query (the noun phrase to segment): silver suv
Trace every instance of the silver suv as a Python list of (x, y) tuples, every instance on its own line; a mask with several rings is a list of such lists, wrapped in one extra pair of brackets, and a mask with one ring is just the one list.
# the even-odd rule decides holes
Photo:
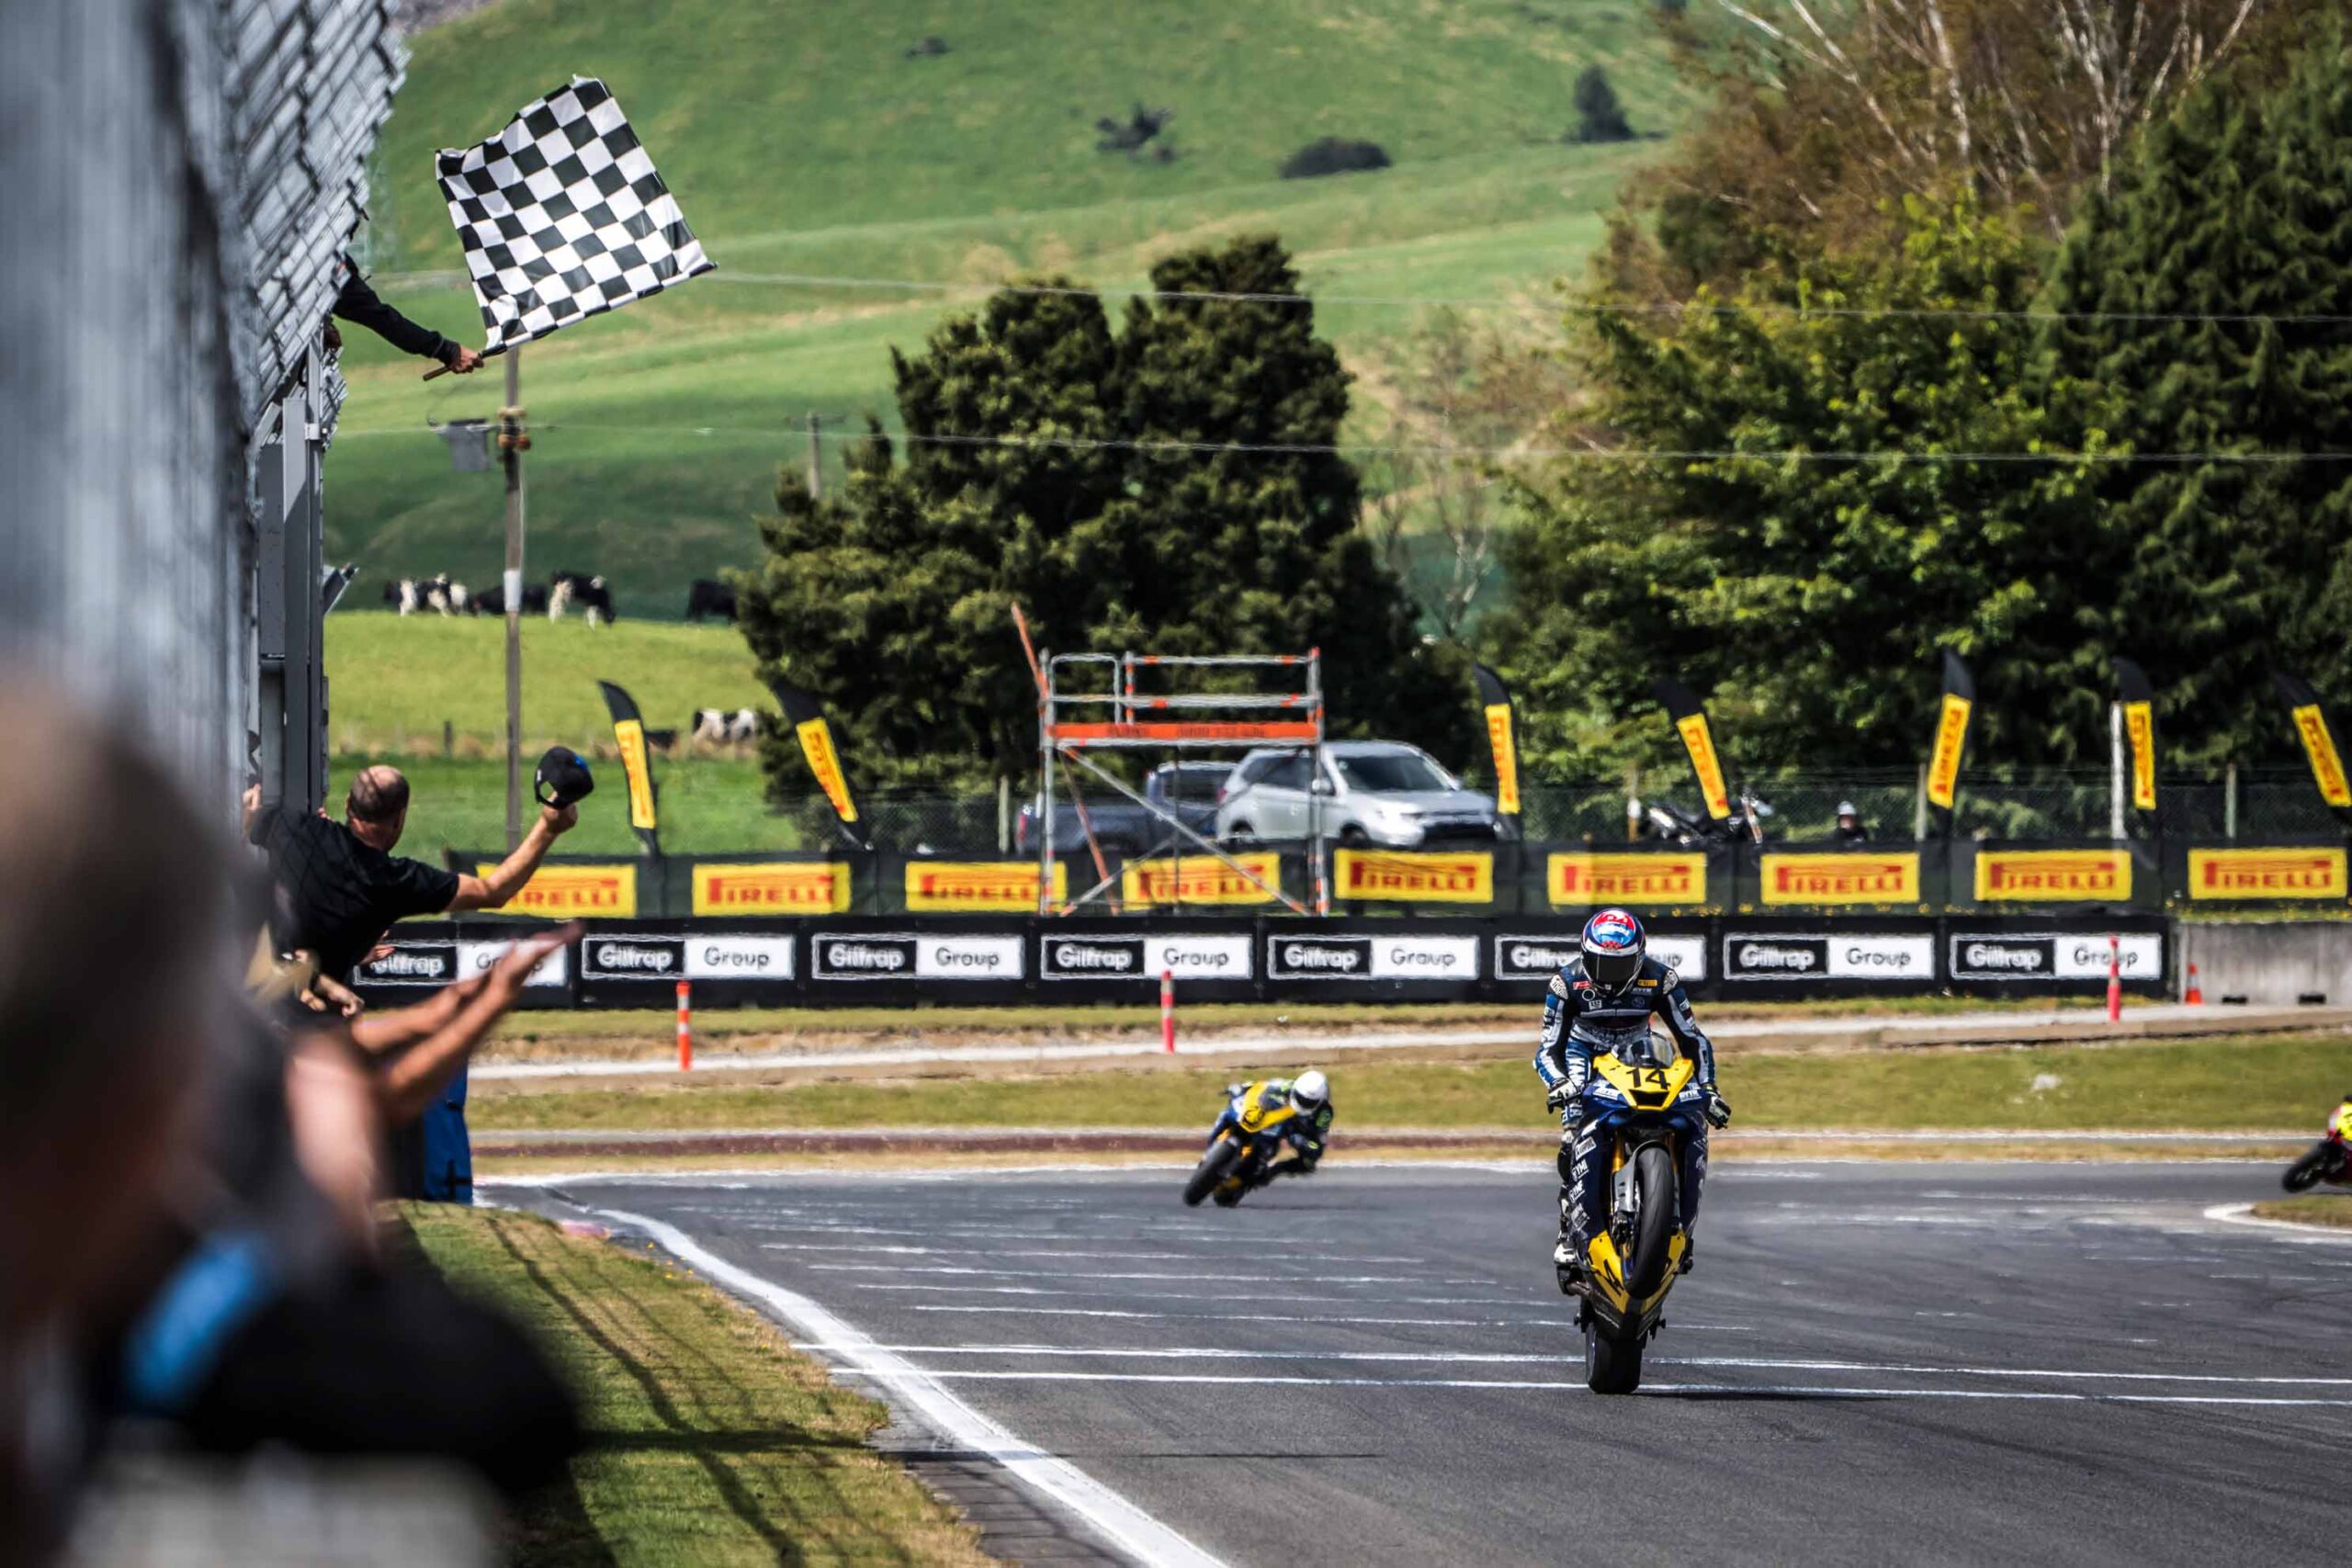
[[(1407, 743), (1344, 740), (1325, 745), (1321, 818), (1322, 835), (1342, 842), (1402, 848), (1492, 842), (1501, 834), (1491, 797), (1466, 789), (1426, 753)], [(1216, 836), (1227, 841), (1304, 840), (1308, 834), (1313, 752), (1306, 750), (1261, 749), (1248, 753), (1221, 788), (1216, 815)]]

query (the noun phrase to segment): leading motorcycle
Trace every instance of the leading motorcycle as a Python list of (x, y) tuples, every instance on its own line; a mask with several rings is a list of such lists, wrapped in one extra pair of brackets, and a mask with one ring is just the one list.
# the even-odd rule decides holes
[(2290, 1192), (2301, 1192), (2322, 1182), (2338, 1185), (2352, 1185), (2352, 1095), (2348, 1095), (2333, 1114), (2321, 1139), (2289, 1168), (2282, 1177), (2282, 1186)]
[(1695, 1080), (1695, 1063), (1668, 1040), (1654, 1035), (1595, 1056), (1582, 1100), (1582, 1120), (1595, 1130), (1609, 1152), (1608, 1224), (1588, 1241), (1585, 1276), (1562, 1287), (1580, 1299), (1577, 1324), (1584, 1335), (1587, 1386), (1598, 1393), (1631, 1393), (1640, 1385), (1644, 1346), (1663, 1325), (1663, 1305), (1682, 1268), (1690, 1240), (1680, 1222), (1679, 1178), (1683, 1140), (1700, 1135), (1704, 1098)]
[(1285, 1126), (1297, 1115), (1285, 1084), (1261, 1080), (1227, 1086), (1228, 1100), (1213, 1127), (1210, 1141), (1183, 1190), (1183, 1203), (1193, 1208), (1212, 1197), (1221, 1208), (1237, 1205), (1283, 1146)]

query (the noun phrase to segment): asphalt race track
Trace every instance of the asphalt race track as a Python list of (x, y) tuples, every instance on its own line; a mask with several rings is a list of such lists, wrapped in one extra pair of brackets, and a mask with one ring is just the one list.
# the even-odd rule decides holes
[[(2276, 1191), (2272, 1169), (2250, 1165), (1722, 1164), (1711, 1177), (1696, 1273), (1678, 1286), (1639, 1396), (1603, 1400), (1581, 1387), (1578, 1342), (1549, 1276), (1553, 1182), (1530, 1168), (1337, 1168), (1258, 1194), (1236, 1212), (1182, 1208), (1176, 1171), (592, 1179), (503, 1195), (555, 1213), (629, 1213), (675, 1227), (709, 1254), (819, 1303), (898, 1357), (895, 1374), (845, 1346), (817, 1347), (883, 1394), (924, 1375), (1023, 1440), (1069, 1461), (1207, 1552), (1234, 1564), (1521, 1563), (1730, 1561), (1810, 1562), (2292, 1562), (2335, 1556), (2346, 1527), (2352, 1414), (2352, 1247), (2207, 1222), (2204, 1207)], [(1026, 1561), (1098, 1558), (1100, 1538), (1070, 1521), (1041, 1530), (1027, 1498), (977, 1502), (992, 1550)], [(969, 1501), (990, 1483), (971, 1465), (933, 1477)]]

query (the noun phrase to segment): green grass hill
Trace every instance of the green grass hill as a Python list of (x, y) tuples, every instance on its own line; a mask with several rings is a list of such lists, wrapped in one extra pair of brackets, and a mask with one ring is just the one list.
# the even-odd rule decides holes
[[(378, 156), (368, 261), (387, 298), (439, 329), (478, 344), (482, 333), (432, 175), (431, 150), (487, 136), (524, 103), (580, 73), (609, 82), (720, 268), (679, 290), (571, 329), (526, 353), (524, 392), (537, 432), (529, 469), (531, 568), (604, 570), (629, 615), (676, 616), (689, 580), (751, 558), (779, 463), (803, 461), (806, 415), (891, 420), (888, 347), (915, 347), (939, 316), (1016, 273), (1052, 268), (1107, 288), (1134, 288), (1168, 251), (1249, 231), (1275, 231), (1297, 253), (1322, 323), (1365, 381), (1356, 423), (1377, 432), (1380, 358), (1422, 307), (1347, 300), (1474, 299), (1545, 312), (1550, 280), (1578, 269), (1644, 143), (1566, 145), (1571, 82), (1589, 63), (1605, 66), (1644, 135), (1672, 130), (1691, 106), (1645, 0), (1198, 0), (1179, 6), (1050, 0), (856, 7), (809, 0), (673, 0), (657, 10), (588, 0), (506, 0), (413, 39), (413, 61)], [(427, 421), (491, 413), (502, 400), (495, 374), (421, 383), (418, 365), (355, 333), (345, 356), (354, 389), (328, 468), (329, 549), (363, 564), (362, 601), (390, 574), (446, 570), (480, 585), (496, 580), (503, 508), (496, 474), (455, 474)], [(1325, 135), (1378, 141), (1393, 168), (1318, 179), (1278, 179), (1281, 160)], [(1166, 130), (1139, 153), (1098, 151), (1097, 119), (1125, 120), (1137, 106), (1170, 111)], [(950, 291), (818, 287), (780, 280), (810, 276), (948, 284)]]

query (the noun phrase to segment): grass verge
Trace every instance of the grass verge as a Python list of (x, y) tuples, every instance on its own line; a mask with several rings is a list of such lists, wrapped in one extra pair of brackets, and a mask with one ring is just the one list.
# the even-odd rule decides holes
[[(1724, 1064), (1721, 1084), (1745, 1125), (1787, 1129), (2269, 1130), (2301, 1126), (2336, 1097), (2352, 1061), (2352, 1036), (2337, 1034), (2117, 1045), (1943, 1049), (1834, 1055), (1745, 1054)], [(476, 1084), (470, 1121), (480, 1133), (561, 1127), (602, 1130), (1024, 1126), (1205, 1127), (1226, 1082), (1254, 1075), (1248, 1063), (1192, 1069), (982, 1078), (926, 1077), (808, 1083), (656, 1081), (593, 1088), (502, 1079)], [(1545, 1118), (1536, 1077), (1516, 1055), (1499, 1062), (1349, 1062), (1331, 1072), (1341, 1127), (1478, 1128), (1540, 1124)]]
[(571, 1466), (571, 1485), (547, 1493), (521, 1517), (513, 1562), (532, 1568), (589, 1563), (750, 1564), (988, 1563), (974, 1531), (892, 1461), (865, 1445), (888, 1415), (880, 1403), (836, 1386), (816, 1362), (790, 1349), (774, 1329), (679, 1266), (565, 1232), (535, 1215), (404, 1204), (400, 1216), (424, 1254), (459, 1289), (496, 1305), (533, 1329), (581, 1394), (590, 1442)]
[(2352, 1230), (2352, 1194), (2313, 1193), (2257, 1202), (2253, 1207), (2254, 1215), (2262, 1218)]

